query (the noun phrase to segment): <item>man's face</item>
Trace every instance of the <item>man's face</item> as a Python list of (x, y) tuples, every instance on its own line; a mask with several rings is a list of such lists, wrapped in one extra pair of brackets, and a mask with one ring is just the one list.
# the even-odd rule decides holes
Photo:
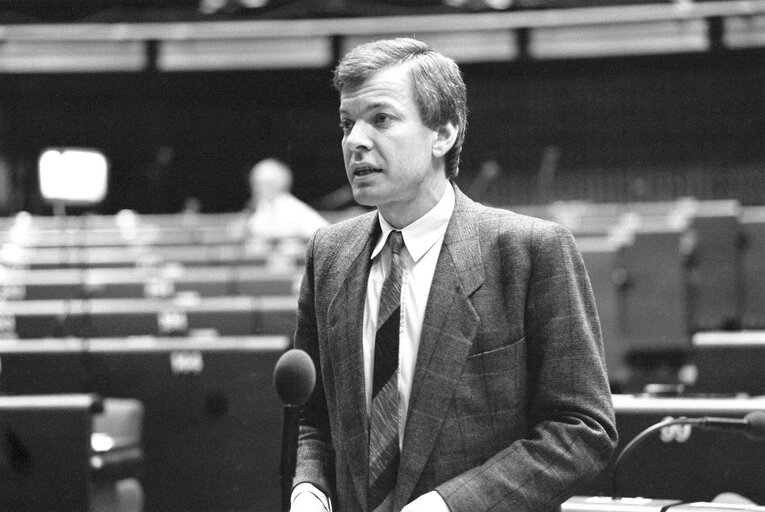
[(363, 205), (378, 207), (387, 220), (402, 219), (410, 222), (426, 212), (440, 199), (446, 179), (440, 153), (433, 152), (439, 132), (424, 126), (413, 98), (412, 84), (408, 68), (403, 64), (378, 71), (358, 87), (342, 91), (340, 98), (340, 116), (343, 133), (342, 146), (347, 175), (356, 201)]

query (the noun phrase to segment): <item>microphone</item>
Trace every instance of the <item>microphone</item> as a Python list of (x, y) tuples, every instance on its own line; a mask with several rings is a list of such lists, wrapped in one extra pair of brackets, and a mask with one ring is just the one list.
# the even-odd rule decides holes
[(612, 499), (616, 500), (621, 498), (618, 488), (618, 480), (620, 465), (635, 448), (652, 433), (672, 425), (689, 425), (701, 428), (731, 430), (738, 430), (743, 432), (753, 439), (765, 439), (765, 411), (751, 411), (743, 419), (710, 417), (692, 418), (683, 417), (675, 418), (668, 418), (645, 429), (629, 442), (616, 458), (613, 466), (612, 481)]
[(298, 349), (290, 349), (280, 357), (275, 366), (273, 378), (274, 386), (279, 397), (285, 405), (303, 405), (308, 399), (313, 391), (316, 378), (315, 370), (312, 359), (305, 351)]
[(765, 439), (765, 411), (752, 411), (746, 415), (743, 419), (729, 418), (705, 417), (694, 419), (687, 419), (686, 424), (703, 428), (714, 429), (722, 429), (741, 430), (754, 439)]
[(273, 376), (273, 384), (276, 391), (283, 404), (282, 447), (280, 471), (282, 490), (282, 511), (289, 512), (292, 483), (295, 473), (298, 431), (298, 415), (300, 408), (310, 397), (314, 389), (316, 378), (316, 371), (312, 360), (306, 352), (299, 349), (290, 349), (283, 354), (276, 363)]

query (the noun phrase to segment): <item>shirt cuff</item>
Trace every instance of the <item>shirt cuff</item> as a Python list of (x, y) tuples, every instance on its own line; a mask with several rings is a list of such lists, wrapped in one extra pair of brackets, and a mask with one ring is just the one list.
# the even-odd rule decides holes
[(313, 484), (306, 482), (302, 482), (293, 488), (290, 500), (290, 503), (293, 503), (297, 496), (303, 493), (309, 493), (316, 497), (320, 501), (327, 512), (332, 512), (331, 502), (327, 496)]

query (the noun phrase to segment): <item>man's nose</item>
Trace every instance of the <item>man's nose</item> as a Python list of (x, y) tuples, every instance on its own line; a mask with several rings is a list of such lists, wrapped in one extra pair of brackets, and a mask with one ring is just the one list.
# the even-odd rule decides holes
[(347, 149), (354, 152), (357, 151), (367, 150), (371, 148), (372, 144), (365, 127), (363, 123), (355, 123), (346, 136), (345, 143)]

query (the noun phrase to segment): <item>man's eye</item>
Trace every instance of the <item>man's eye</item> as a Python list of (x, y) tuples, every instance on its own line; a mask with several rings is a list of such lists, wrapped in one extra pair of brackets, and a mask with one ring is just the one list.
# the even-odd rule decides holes
[(380, 113), (375, 115), (375, 120), (376, 124), (380, 125), (381, 124), (385, 124), (389, 122), (390, 120), (390, 116), (387, 116), (389, 115), (382, 113)]
[(352, 121), (343, 119), (345, 120), (341, 120), (339, 125), (342, 131), (348, 133), (346, 132), (350, 131), (353, 126), (353, 125)]

